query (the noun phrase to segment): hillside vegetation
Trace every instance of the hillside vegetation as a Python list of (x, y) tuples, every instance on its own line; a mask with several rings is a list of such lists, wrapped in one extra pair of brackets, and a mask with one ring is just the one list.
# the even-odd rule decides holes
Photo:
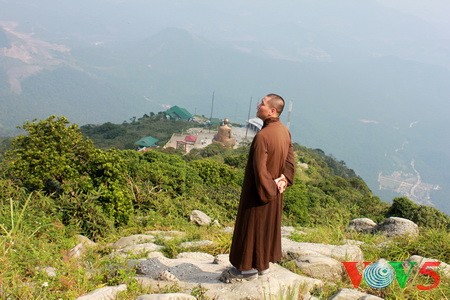
[[(248, 146), (232, 150), (213, 144), (203, 149), (183, 155), (174, 150), (153, 149), (144, 153), (125, 149), (132, 141), (125, 138), (133, 135), (133, 141), (142, 133), (154, 134), (165, 131), (159, 138), (171, 135), (167, 130), (183, 130), (189, 124), (162, 120), (156, 115), (143, 118), (130, 124), (115, 125), (110, 123), (83, 128), (95, 138), (94, 142), (84, 136), (78, 125), (72, 124), (64, 117), (52, 116), (45, 120), (24, 123), (23, 128), (27, 134), (16, 137), (2, 157), (0, 184), (0, 261), (3, 267), (0, 271), (0, 296), (35, 295), (39, 292), (26, 283), (38, 283), (43, 280), (35, 266), (61, 264), (67, 271), (47, 295), (58, 295), (69, 298), (91, 288), (89, 280), (98, 285), (113, 282), (111, 275), (88, 280), (88, 274), (72, 274), (74, 267), (61, 257), (61, 253), (73, 246), (75, 234), (79, 233), (98, 241), (104, 241), (120, 233), (134, 231), (138, 228), (167, 229), (190, 228), (189, 215), (193, 209), (202, 210), (221, 224), (232, 226), (236, 214)], [(378, 222), (388, 216), (406, 217), (431, 230), (444, 242), (421, 246), (405, 247), (410, 254), (430, 255), (448, 262), (450, 258), (450, 250), (447, 242), (450, 218), (433, 208), (416, 205), (406, 198), (396, 198), (391, 205), (374, 196), (363, 180), (342, 162), (326, 155), (322, 150), (306, 148), (295, 143), (295, 155), (298, 166), (294, 185), (285, 191), (283, 225), (333, 228), (337, 232), (346, 226), (352, 218), (366, 217)], [(218, 235), (222, 246), (210, 252), (227, 251), (230, 241)], [(78, 276), (83, 276), (83, 283)]]

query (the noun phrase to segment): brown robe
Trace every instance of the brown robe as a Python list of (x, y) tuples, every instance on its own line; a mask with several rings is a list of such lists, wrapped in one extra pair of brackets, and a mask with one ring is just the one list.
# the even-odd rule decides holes
[(274, 180), (284, 174), (290, 186), (293, 182), (295, 171), (295, 163), (290, 133), (286, 127), (280, 122), (279, 118), (267, 118), (262, 128), (254, 138), (250, 150), (239, 205), (230, 252), (230, 263), (240, 270), (249, 270), (254, 268), (260, 271), (269, 269), (269, 262), (277, 262), (282, 258), (281, 245), (282, 195), (278, 191), (277, 186)]

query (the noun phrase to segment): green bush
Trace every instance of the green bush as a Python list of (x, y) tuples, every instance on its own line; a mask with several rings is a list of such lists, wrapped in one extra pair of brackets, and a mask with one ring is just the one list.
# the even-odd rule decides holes
[(421, 205), (416, 204), (409, 199), (405, 197), (395, 197), (391, 206), (386, 215), (389, 217), (393, 216), (405, 218), (410, 220), (414, 222), (418, 225), (422, 227), (436, 228), (441, 229), (445, 229), (450, 230), (450, 217), (446, 215), (438, 210), (432, 207)]

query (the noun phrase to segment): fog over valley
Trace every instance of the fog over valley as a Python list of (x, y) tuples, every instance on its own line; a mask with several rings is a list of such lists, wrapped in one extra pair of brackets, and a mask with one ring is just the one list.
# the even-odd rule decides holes
[[(16, 126), (28, 120), (45, 118), (52, 114), (67, 116), (71, 122), (81, 124), (110, 122), (119, 123), (154, 112), (162, 111), (173, 105), (184, 107), (194, 114), (210, 116), (212, 97), (214, 92), (213, 117), (228, 118), (235, 123), (245, 124), (251, 105), (251, 118), (255, 115), (257, 101), (270, 91), (280, 94), (291, 104), (290, 127), (294, 141), (311, 148), (318, 148), (344, 162), (367, 182), (374, 193), (386, 201), (403, 194), (420, 204), (432, 205), (444, 212), (450, 214), (450, 99), (450, 2), (441, 0), (420, 1), (416, 0), (270, 1), (205, 1), (83, 0), (74, 2), (62, 1), (0, 0), (0, 136), (14, 135)], [(281, 119), (288, 123), (286, 110)]]

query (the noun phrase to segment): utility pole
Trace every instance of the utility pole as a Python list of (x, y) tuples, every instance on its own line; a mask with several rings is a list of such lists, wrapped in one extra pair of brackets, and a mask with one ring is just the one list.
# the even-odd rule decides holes
[(210, 116), (209, 131), (211, 130), (212, 123), (213, 109), (214, 103), (214, 99), (215, 91), (213, 91), (212, 98), (211, 109)]
[(290, 127), (291, 115), (293, 104), (292, 100), (291, 102), (290, 100), (289, 107), (287, 121), (287, 128), (289, 129)]
[(213, 111), (214, 101), (214, 97), (215, 91), (213, 91), (212, 98), (211, 108), (210, 117), (210, 123), (212, 120)]
[[(250, 114), (252, 102), (252, 98), (251, 96), (249, 107), (247, 121), (248, 122), (250, 118)], [(246, 129), (245, 140), (247, 140), (247, 137), (249, 124), (246, 124)]]

